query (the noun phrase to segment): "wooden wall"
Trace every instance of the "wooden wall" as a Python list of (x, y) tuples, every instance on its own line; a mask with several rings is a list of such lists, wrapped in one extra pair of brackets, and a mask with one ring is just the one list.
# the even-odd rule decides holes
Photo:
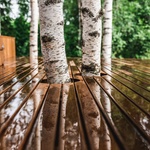
[(16, 58), (16, 50), (15, 43), (15, 39), (14, 37), (6, 36), (0, 36), (0, 65), (3, 65), (5, 61), (9, 60), (7, 59), (15, 60)]

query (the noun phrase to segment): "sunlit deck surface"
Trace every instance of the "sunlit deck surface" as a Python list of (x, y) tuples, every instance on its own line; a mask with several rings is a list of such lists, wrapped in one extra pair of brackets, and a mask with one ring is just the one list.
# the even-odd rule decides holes
[(6, 61), (5, 65), (0, 67), (0, 150), (20, 150), (24, 149), (29, 150), (93, 150), (146, 150), (150, 149), (150, 60), (120, 59), (113, 59), (110, 63), (104, 62), (102, 69), (105, 73), (98, 77), (82, 77), (80, 70), (81, 59), (68, 59), (69, 69), (72, 82), (65, 84), (52, 84), (50, 85), (46, 83), (46, 77), (44, 72), (42, 59), (39, 57), (38, 66), (31, 67), (28, 58), (18, 58), (16, 62)]

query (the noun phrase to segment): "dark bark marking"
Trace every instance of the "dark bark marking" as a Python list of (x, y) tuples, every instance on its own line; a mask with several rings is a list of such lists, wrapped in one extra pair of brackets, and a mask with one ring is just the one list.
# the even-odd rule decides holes
[(82, 8), (81, 10), (83, 14), (84, 18), (86, 15), (86, 14), (90, 17), (94, 17), (94, 15), (89, 9), (85, 7), (86, 8)]
[(64, 21), (60, 21), (62, 22), (57, 23), (57, 25), (64, 25)]
[(68, 69), (68, 67), (65, 68), (65, 73), (67, 73)]
[(93, 21), (97, 22), (99, 18), (100, 18), (104, 15), (105, 11), (105, 9), (100, 9), (99, 13), (98, 14), (93, 20)]
[(104, 18), (104, 22), (106, 20), (110, 20), (110, 18)]
[(86, 70), (86, 72), (96, 72), (94, 71), (98, 72), (97, 71), (98, 66), (96, 64), (92, 63), (90, 65), (86, 65), (82, 64), (82, 70)]
[(103, 35), (111, 34), (110, 33), (110, 32), (104, 32)]
[(106, 28), (103, 29), (105, 30), (111, 30), (113, 28), (108, 27)]
[(82, 55), (86, 54), (87, 53), (82, 51)]
[(45, 3), (46, 7), (47, 6), (51, 4), (54, 4), (62, 2), (62, 0), (46, 0)]
[(49, 64), (56, 63), (60, 60), (53, 60), (48, 62), (51, 63)]
[(55, 39), (54, 38), (53, 36), (50, 37), (46, 36), (42, 36), (42, 41), (43, 43), (50, 42)]
[(94, 32), (89, 33), (89, 36), (98, 37), (100, 36), (100, 33), (98, 31), (94, 31)]
[(48, 69), (44, 67), (45, 72), (47, 73), (48, 71)]
[(89, 25), (89, 27), (93, 28), (93, 25)]
[(83, 48), (85, 46), (85, 42), (82, 38), (82, 42), (81, 40), (82, 44)]

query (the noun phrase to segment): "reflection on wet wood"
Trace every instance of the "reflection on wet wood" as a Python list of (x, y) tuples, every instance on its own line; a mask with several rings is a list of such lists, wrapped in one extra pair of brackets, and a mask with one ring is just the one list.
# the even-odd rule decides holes
[(58, 129), (57, 126), (59, 123), (60, 104), (61, 89), (61, 85), (51, 85), (49, 90), (48, 92), (47, 101), (45, 103), (44, 108), (42, 114), (43, 114), (42, 129), (42, 148), (43, 150), (50, 149), (54, 149), (55, 147), (55, 141), (57, 129)]
[(73, 82), (65, 84), (54, 84), (50, 85), (46, 83), (46, 79), (41, 58), (37, 59), (35, 64), (30, 64), (28, 58), (18, 58), (16, 62), (8, 62), (3, 66), (0, 67), (0, 149), (3, 150), (11, 149), (42, 150), (89, 150), (96, 150), (100, 149), (105, 150), (139, 150), (143, 149), (146, 150), (150, 149), (150, 123), (150, 61), (143, 61), (128, 59), (117, 59), (102, 61), (102, 69), (103, 73), (101, 76), (89, 77), (82, 76), (80, 69), (81, 63), (81, 59), (68, 59), (70, 76)]

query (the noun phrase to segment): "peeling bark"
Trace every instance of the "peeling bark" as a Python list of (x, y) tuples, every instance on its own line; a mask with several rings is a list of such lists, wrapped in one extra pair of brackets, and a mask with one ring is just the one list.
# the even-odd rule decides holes
[(39, 0), (40, 18), (40, 26), (41, 40), (42, 52), (44, 61), (44, 65), (47, 77), (49, 83), (62, 83), (69, 82), (70, 80), (67, 63), (65, 51), (64, 31), (64, 27), (63, 10), (63, 4), (62, 0), (49, 0), (43, 1), (45, 0)]
[(91, 76), (96, 75), (100, 75), (100, 58), (101, 40), (101, 19), (100, 15), (101, 9), (100, 1), (88, 0), (81, 0), (82, 4), (81, 14), (82, 22), (82, 27), (83, 25), (82, 32), (82, 74), (85, 75)]

